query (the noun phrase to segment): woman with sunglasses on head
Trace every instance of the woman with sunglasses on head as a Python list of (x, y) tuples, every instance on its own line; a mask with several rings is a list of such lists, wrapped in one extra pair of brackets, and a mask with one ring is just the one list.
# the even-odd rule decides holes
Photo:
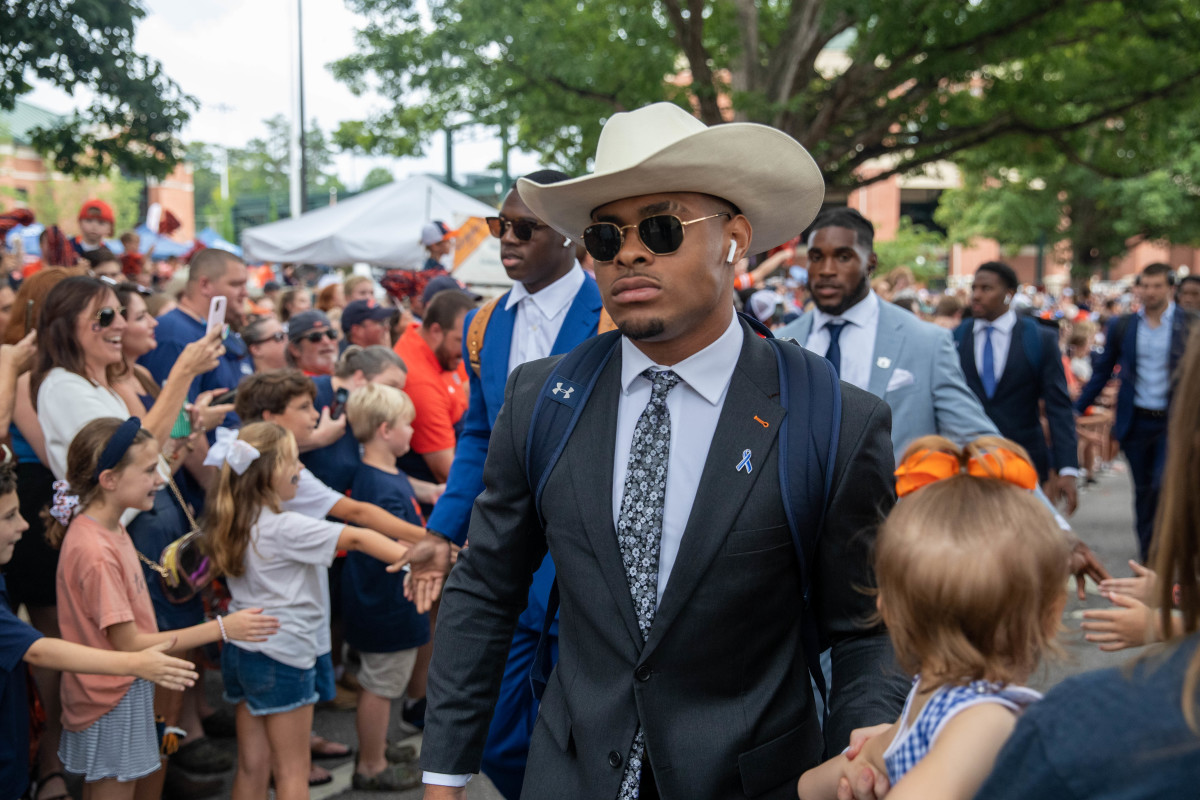
[(287, 356), (287, 328), (273, 313), (251, 319), (241, 332), (253, 361), (255, 373), (288, 367)]

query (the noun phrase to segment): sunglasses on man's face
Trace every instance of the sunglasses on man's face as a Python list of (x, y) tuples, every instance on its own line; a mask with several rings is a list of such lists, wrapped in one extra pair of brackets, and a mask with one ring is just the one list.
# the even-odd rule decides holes
[(543, 224), (532, 220), (521, 219), (513, 221), (503, 217), (487, 217), (485, 220), (492, 236), (496, 238), (502, 238), (507, 230), (511, 228), (516, 238), (521, 241), (530, 241), (536, 229), (547, 227)]
[[(248, 342), (249, 345), (257, 345), (269, 342), (279, 343), (285, 341), (287, 334), (282, 331), (276, 331), (252, 342)], [(319, 341), (320, 337), (319, 333), (316, 334), (316, 341)]]
[(126, 309), (122, 307), (115, 308), (106, 306), (100, 309), (96, 314), (94, 318), (99, 327), (103, 329), (111, 326), (116, 319), (118, 314), (124, 316)]
[(321, 342), (322, 337), (326, 337), (331, 341), (336, 341), (338, 338), (338, 333), (331, 329), (323, 332), (314, 331), (300, 337), (301, 340), (307, 341), (311, 344), (317, 344)]
[(645, 218), (635, 225), (620, 226), (610, 222), (600, 222), (587, 227), (583, 233), (583, 241), (586, 251), (597, 261), (606, 262), (614, 260), (622, 248), (626, 229), (635, 228), (643, 245), (655, 255), (668, 255), (677, 251), (682, 244), (686, 227), (696, 223), (720, 217), (732, 217), (731, 212), (722, 212), (688, 221), (682, 221), (674, 215), (659, 215)]

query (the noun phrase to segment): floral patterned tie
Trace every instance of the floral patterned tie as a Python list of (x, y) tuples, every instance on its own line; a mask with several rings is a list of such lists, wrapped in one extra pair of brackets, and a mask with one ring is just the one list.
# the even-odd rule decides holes
[[(617, 537), (643, 643), (648, 637), (657, 606), (658, 571), (670, 440), (670, 416), (666, 403), (667, 395), (681, 379), (674, 372), (648, 369), (641, 374), (653, 383), (651, 398), (638, 420), (633, 434), (617, 528)], [(617, 800), (637, 800), (640, 792), (642, 762), (645, 755), (645, 734), (639, 722), (630, 750)]]

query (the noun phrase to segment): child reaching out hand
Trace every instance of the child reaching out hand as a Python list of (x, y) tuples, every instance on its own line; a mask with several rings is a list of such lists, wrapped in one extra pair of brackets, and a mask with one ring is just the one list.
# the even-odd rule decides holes
[[(132, 652), (168, 643), (180, 652), (223, 639), (261, 641), (274, 632), (279, 621), (261, 614), (261, 609), (250, 609), (187, 628), (160, 634), (137, 553), (120, 520), (126, 509), (149, 510), (165, 481), (159, 473), (159, 444), (135, 416), (126, 420), (99, 418), (85, 425), (72, 440), (67, 455), (67, 481), (57, 483), (52, 523), (46, 534), (52, 545), (61, 545), (56, 588), (62, 639), (102, 650)], [(86, 776), (85, 797), (94, 798), (132, 798), (144, 780), (160, 769), (160, 744), (155, 727), (152, 684), (142, 678), (95, 676), (67, 672), (62, 679), (63, 732), (58, 753), (67, 771)]]
[(842, 754), (801, 775), (797, 791), (804, 800), (833, 800), (852, 785), (860, 785), (867, 768), (890, 784), (889, 800), (912, 798), (972, 798), (989, 773), (999, 751), (1022, 710), (1041, 696), (1021, 685), (1034, 672), (1043, 651), (1053, 648), (1066, 597), (1069, 546), (1048, 511), (1031, 493), (1038, 479), (1022, 447), (998, 437), (980, 438), (962, 450), (942, 437), (924, 437), (911, 444), (896, 474), (899, 502), (880, 530), (876, 546), (877, 608), (888, 628), (900, 665), (917, 676), (899, 719), (852, 756)]
[(222, 671), (226, 700), (237, 705), (238, 770), (233, 785), (233, 798), (264, 798), (273, 773), (277, 800), (307, 798), (313, 706), (325, 691), (331, 696), (334, 683), (328, 659), (317, 658), (330, 650), (328, 569), (339, 549), (359, 551), (390, 564), (389, 571), (398, 572), (406, 558), (408, 548), (376, 532), (282, 510), (282, 504), (295, 497), (302, 467), (295, 438), (288, 430), (270, 421), (243, 426), (235, 439), (222, 434), (208, 456), (223, 461), (216, 489), (206, 509), (207, 544), (218, 570), (226, 576), (233, 608), (261, 606), (280, 619), (280, 633), (268, 642), (239, 643), (222, 651)]

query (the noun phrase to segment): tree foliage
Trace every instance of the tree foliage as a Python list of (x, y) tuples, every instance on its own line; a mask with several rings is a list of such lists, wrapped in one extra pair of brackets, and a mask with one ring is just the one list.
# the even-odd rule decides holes
[(895, 236), (888, 240), (878, 240), (873, 244), (878, 260), (876, 275), (882, 276), (900, 267), (907, 267), (918, 282), (926, 282), (945, 276), (946, 268), (947, 241), (944, 235), (913, 223), (910, 217), (902, 217)]
[(146, 14), (142, 0), (2, 0), (0, 8), (0, 107), (11, 111), (17, 97), (32, 90), (31, 78), (42, 79), (70, 93), (83, 88), (92, 94), (91, 106), (53, 127), (33, 130), (33, 145), (50, 158), (56, 170), (73, 175), (108, 175), (114, 166), (131, 175), (167, 176), (183, 154), (177, 137), (197, 103), (164, 74), (160, 63), (133, 50), (134, 26)]
[(1145, 107), (1178, 108), (1196, 101), (1200, 76), (1194, 45), (1200, 37), (1200, 6), (1192, 0), (831, 0), (663, 0), (639, 5), (622, 0), (426, 0), (347, 0), (350, 6), (367, 17), (356, 54), (332, 64), (333, 73), (356, 91), (377, 90), (396, 104), (392, 110), (341, 126), (336, 137), (341, 146), (397, 155), (417, 153), (434, 130), (474, 123), (509, 126), (515, 144), (571, 171), (584, 170), (606, 117), (659, 99), (690, 104), (707, 124), (723, 121), (723, 102), (731, 102), (734, 118), (772, 124), (805, 143), (832, 184), (851, 186), (904, 173), (1004, 137), (1055, 152), (1074, 163), (1088, 160), (1081, 147), (1089, 134)]
[(383, 167), (375, 167), (370, 170), (365, 177), (361, 186), (362, 191), (367, 191), (394, 182), (395, 178), (391, 171)]
[[(198, 142), (187, 145), (187, 159), (193, 168), (193, 183), (199, 219), (221, 231), (228, 239), (233, 237), (231, 213), (234, 200), (251, 196), (266, 196), (276, 198), (281, 208), (286, 207), (290, 186), (290, 124), (286, 117), (277, 115), (264, 121), (265, 135), (250, 139), (244, 148), (225, 148)], [(314, 119), (306, 129), (307, 191), (311, 194), (333, 190), (344, 192), (345, 188), (337, 176), (334, 163), (334, 147), (326, 134)], [(220, 195), (221, 172), (225, 166), (225, 158), (228, 162), (230, 198), (223, 200)]]
[(1093, 130), (1080, 139), (1072, 155), (1050, 147), (1034, 148), (1002, 137), (959, 160), (965, 176), (961, 188), (944, 193), (935, 216), (956, 241), (967, 242), (976, 237), (992, 238), (1011, 249), (1042, 239), (1052, 245), (1062, 241), (1070, 246), (1054, 250), (1059, 259), (1070, 262), (1075, 277), (1081, 281), (1101, 272), (1138, 240), (1157, 240), (1200, 246), (1200, 144), (1195, 137), (1200, 111), (1151, 105), (1126, 115), (1118, 122)]

